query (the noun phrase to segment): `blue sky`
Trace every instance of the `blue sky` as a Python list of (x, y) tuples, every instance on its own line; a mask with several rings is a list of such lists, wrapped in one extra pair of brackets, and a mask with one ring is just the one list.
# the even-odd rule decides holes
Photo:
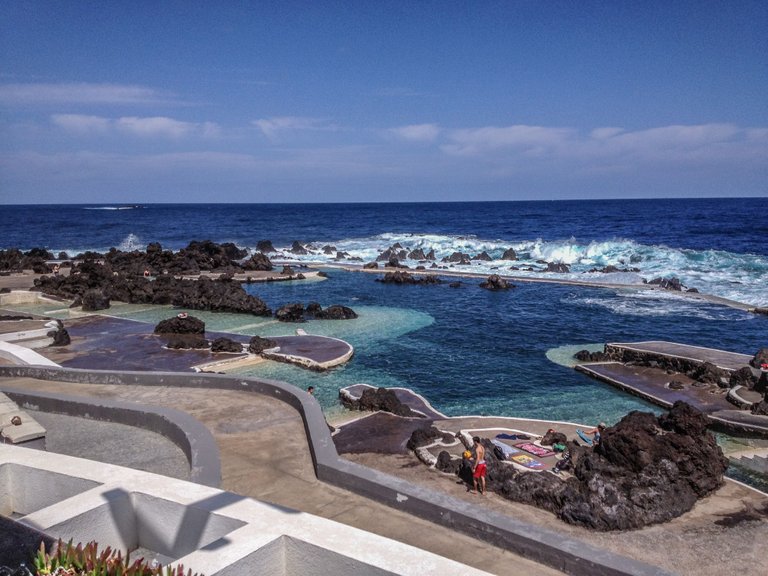
[(768, 2), (663, 1), (353, 2), (151, 2), (139, 1), (3, 2), (0, 9), (0, 203), (430, 201), (658, 197), (768, 196)]

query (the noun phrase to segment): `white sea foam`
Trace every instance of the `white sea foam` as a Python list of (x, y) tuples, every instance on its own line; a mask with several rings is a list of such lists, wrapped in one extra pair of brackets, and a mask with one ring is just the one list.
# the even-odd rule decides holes
[[(349, 238), (327, 243), (366, 263), (372, 261), (384, 250), (398, 242), (407, 253), (420, 248), (425, 254), (434, 249), (438, 265), (443, 265), (454, 271), (463, 271), (484, 274), (496, 273), (519, 276), (536, 276), (633, 285), (661, 277), (676, 277), (688, 288), (694, 287), (703, 292), (758, 306), (768, 306), (768, 257), (754, 254), (740, 254), (715, 250), (694, 250), (675, 248), (662, 245), (646, 245), (622, 238), (605, 241), (582, 242), (574, 238), (559, 240), (525, 239), (510, 241), (484, 239), (473, 236), (459, 236), (392, 232), (365, 238)], [(465, 253), (472, 257), (484, 251), (491, 255), (492, 261), (473, 261), (468, 267), (439, 262), (456, 251)], [(290, 260), (298, 262), (333, 262), (337, 254), (326, 255), (320, 250), (301, 256), (288, 253), (289, 246), (277, 247)], [(546, 266), (540, 262), (564, 263), (570, 267), (570, 272), (558, 274), (544, 271)], [(639, 272), (621, 272), (613, 273), (589, 272), (612, 265), (622, 271), (637, 268)], [(519, 260), (513, 262), (500, 259), (508, 248), (514, 248)], [(406, 259), (401, 262), (410, 267), (432, 264)], [(318, 248), (325, 244), (315, 243)]]
[(591, 296), (587, 297), (572, 295), (562, 299), (561, 303), (569, 305), (581, 305), (587, 307), (596, 307), (608, 309), (615, 314), (625, 316), (648, 317), (677, 316), (707, 320), (747, 321), (756, 319), (754, 315), (716, 305), (685, 299), (674, 293), (657, 291), (642, 291), (640, 292), (629, 292), (616, 295), (612, 297), (604, 296)]

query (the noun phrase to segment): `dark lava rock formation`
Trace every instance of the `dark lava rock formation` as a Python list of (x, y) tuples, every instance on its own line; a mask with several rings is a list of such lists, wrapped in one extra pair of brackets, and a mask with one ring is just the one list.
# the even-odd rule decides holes
[(351, 308), (340, 305), (332, 305), (324, 310), (318, 302), (311, 302), (305, 307), (300, 303), (287, 304), (276, 311), (275, 316), (279, 322), (303, 322), (307, 320), (307, 317), (326, 320), (345, 320), (358, 318), (358, 315)]
[(616, 425), (605, 430), (600, 444), (593, 449), (569, 444), (573, 459), (573, 475), (564, 482), (549, 473), (518, 473), (500, 487), (499, 492), (510, 500), (531, 504), (553, 512), (566, 522), (604, 531), (633, 529), (670, 520), (690, 510), (698, 499), (708, 495), (723, 485), (723, 476), (728, 464), (713, 436), (706, 431), (706, 419), (698, 410), (683, 402), (676, 402), (668, 414), (657, 417), (650, 413), (631, 412)]
[(516, 287), (512, 284), (511, 284), (498, 275), (494, 274), (489, 276), (486, 280), (479, 285), (482, 288), (489, 290), (505, 290)]
[(211, 344), (211, 352), (218, 353), (243, 353), (243, 344), (229, 338), (221, 337), (214, 340)]
[[(246, 293), (238, 282), (232, 281), (232, 274), (252, 270), (269, 270), (272, 266), (267, 257), (258, 252), (242, 265), (237, 262), (248, 254), (231, 243), (220, 244), (205, 241), (192, 243), (177, 253), (166, 251), (157, 243), (150, 244), (144, 252), (135, 251), (128, 253), (113, 249), (106, 254), (88, 253), (79, 255), (80, 261), (73, 266), (69, 275), (45, 276), (35, 279), (35, 289), (49, 295), (76, 300), (87, 310), (93, 311), (108, 308), (111, 300), (141, 304), (171, 304), (188, 309), (246, 313), (269, 317), (272, 311), (259, 299)], [(221, 273), (217, 280), (202, 275), (198, 280), (185, 280), (174, 275), (198, 274), (202, 271)], [(145, 270), (151, 277), (145, 277)]]
[(382, 411), (387, 412), (404, 417), (423, 417), (422, 415), (414, 412), (406, 405), (401, 402), (393, 390), (383, 388), (366, 388), (361, 395), (359, 399), (353, 400), (344, 395), (340, 395), (343, 404), (347, 409), (365, 411)]
[(154, 329), (154, 334), (186, 334), (205, 335), (205, 323), (201, 320), (192, 316), (176, 316), (176, 317), (165, 319), (159, 322)]
[(253, 354), (261, 354), (264, 350), (273, 348), (277, 346), (277, 342), (276, 341), (258, 336), (254, 336), (250, 339), (248, 347), (248, 351)]
[(388, 284), (400, 284), (398, 285), (409, 284), (431, 285), (443, 283), (441, 279), (431, 274), (416, 276), (404, 271), (396, 271), (394, 272), (387, 272), (383, 278), (377, 278), (376, 281)]

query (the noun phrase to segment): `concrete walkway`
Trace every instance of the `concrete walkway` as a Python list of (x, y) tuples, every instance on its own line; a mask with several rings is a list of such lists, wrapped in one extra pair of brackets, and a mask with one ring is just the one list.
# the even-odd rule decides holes
[[(278, 505), (300, 510), (398, 540), (495, 574), (511, 574), (551, 575), (560, 573), (553, 569), (346, 491), (317, 481), (307, 446), (302, 420), (296, 411), (279, 401), (245, 392), (199, 389), (180, 389), (168, 387), (116, 386), (43, 381), (25, 378), (0, 378), (0, 385), (36, 391), (64, 392), (73, 395), (125, 400), (186, 411), (208, 427), (216, 439), (221, 455), (223, 489)], [(112, 448), (115, 455), (125, 449), (117, 437)]]

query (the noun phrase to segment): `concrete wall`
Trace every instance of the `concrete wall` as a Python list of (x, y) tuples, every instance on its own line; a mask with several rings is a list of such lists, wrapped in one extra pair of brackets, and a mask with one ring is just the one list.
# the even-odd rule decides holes
[(480, 576), (486, 573), (410, 546), (331, 521), (197, 484), (122, 467), (0, 444), (0, 496), (4, 514), (10, 509), (20, 523), (66, 541), (85, 542), (97, 540), (100, 545), (133, 551), (132, 558), (156, 559), (163, 564), (176, 563), (207, 576), (266, 574), (278, 576), (303, 576), (307, 574), (332, 574), (340, 576), (422, 575), (427, 576)]
[(238, 378), (227, 375), (96, 371), (41, 367), (0, 366), (0, 376), (19, 376), (86, 383), (130, 384), (149, 386), (172, 386), (245, 390), (274, 397), (294, 407), (302, 417), (315, 470), (319, 479), (398, 509), (498, 546), (570, 574), (592, 576), (633, 574), (638, 575), (667, 574), (662, 569), (615, 554), (553, 531), (544, 529), (489, 510), (471, 506), (466, 502), (340, 458), (336, 450), (320, 407), (315, 398), (286, 383), (250, 378)]

